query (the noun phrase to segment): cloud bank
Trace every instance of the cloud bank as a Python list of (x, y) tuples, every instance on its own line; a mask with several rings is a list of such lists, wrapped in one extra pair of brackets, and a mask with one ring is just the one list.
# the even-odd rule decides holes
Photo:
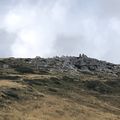
[(16, 0), (0, 0), (0, 57), (7, 57), (11, 56), (20, 57), (36, 57), (34, 56), (49, 57), (59, 55), (79, 55), (79, 53), (84, 53), (91, 57), (94, 57), (100, 59), (106, 60), (111, 62), (120, 63), (120, 53), (119, 55), (120, 47), (120, 5), (120, 0)]

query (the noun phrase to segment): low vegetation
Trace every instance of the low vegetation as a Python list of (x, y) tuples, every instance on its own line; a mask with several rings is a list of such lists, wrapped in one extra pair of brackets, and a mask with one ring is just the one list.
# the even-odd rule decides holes
[[(10, 60), (5, 58), (4, 62), (10, 66), (8, 69), (1, 69), (0, 80), (0, 120), (120, 120), (120, 79), (118, 73), (119, 69), (118, 65), (109, 64), (106, 62), (100, 63), (103, 68), (102, 70), (100, 68), (99, 61), (94, 59), (96, 66), (94, 69), (90, 69), (94, 67), (87, 68), (88, 64), (93, 64), (93, 62), (88, 63), (93, 59), (88, 58), (85, 56), (84, 60), (87, 66), (83, 68), (79, 64), (79, 68), (77, 68), (72, 65), (73, 64), (68, 61), (64, 67), (58, 65), (59, 62), (54, 61), (57, 67), (57, 69), (53, 63), (53, 67), (45, 65), (44, 67), (42, 66), (38, 69), (32, 66), (31, 59), (20, 59), (18, 63), (15, 59)], [(57, 61), (62, 61), (63, 65), (63, 58), (54, 58), (54, 60), (57, 59)], [(44, 59), (44, 63), (48, 63), (53, 59), (48, 60)], [(14, 67), (19, 65), (17, 64), (22, 64), (21, 67)], [(78, 59), (80, 64), (80, 61), (84, 58)], [(108, 65), (111, 70), (112, 71), (108, 70)], [(69, 59), (73, 62), (72, 58)], [(31, 64), (28, 66), (28, 62)], [(118, 67), (116, 72), (116, 66)], [(78, 60), (77, 63), (77, 67), (78, 67)], [(103, 64), (105, 65), (104, 68)]]

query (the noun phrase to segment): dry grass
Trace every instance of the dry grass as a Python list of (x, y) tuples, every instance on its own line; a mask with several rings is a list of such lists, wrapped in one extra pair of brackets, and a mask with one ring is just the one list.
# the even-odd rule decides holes
[(52, 96), (47, 96), (39, 100), (39, 98), (37, 101), (37, 99), (33, 101), (27, 101), (23, 103), (17, 103), (17, 102), (13, 104), (6, 109), (5, 108), (5, 112), (0, 112), (1, 120), (119, 120), (120, 118), (120, 116), (116, 115), (101, 111), (97, 109), (89, 107), (87, 107), (83, 105), (76, 103), (72, 101), (67, 100), (69, 99), (64, 99), (57, 96), (54, 96), (50, 95)]
[[(35, 84), (35, 85), (31, 86), (26, 82), (27, 80), (36, 80), (42, 81), (43, 79), (45, 80), (49, 80), (49, 78), (54, 77), (58, 77), (54, 75), (46, 75), (28, 74), (24, 74), (22, 75), (17, 75), (22, 78), (20, 79), (26, 80), (26, 81), (20, 81), (22, 82), (17, 82), (10, 80), (0, 80), (0, 86), (1, 90), (4, 87), (8, 89), (11, 88), (26, 88), (24, 92), (24, 95), (29, 96), (28, 99), (10, 101), (12, 102), (10, 104), (6, 104), (4, 108), (0, 107), (0, 120), (120, 120), (120, 114), (119, 116), (120, 111), (119, 107), (114, 106), (114, 104), (110, 104), (109, 102), (102, 100), (91, 94), (87, 91), (79, 89), (75, 89), (75, 91), (67, 89), (67, 90), (63, 88), (59, 88), (57, 92), (55, 93), (51, 93), (48, 89), (48, 88), (52, 88), (54, 86), (54, 82), (48, 82), (44, 87), (44, 84), (41, 84), (41, 86)], [(95, 79), (98, 77), (94, 76), (84, 76), (84, 79), (81, 80), (93, 79)], [(42, 90), (44, 95), (41, 97), (36, 96), (36, 93), (40, 93), (39, 89)], [(62, 96), (59, 90), (62, 89), (64, 93), (63, 94), (68, 96)], [(68, 84), (64, 83), (65, 85), (64, 87), (66, 88), (66, 84), (68, 88), (72, 83)], [(33, 90), (29, 92), (31, 93), (27, 95), (28, 89), (29, 88)], [(56, 87), (60, 85), (62, 85), (57, 83)], [(71, 86), (73, 88), (72, 89), (77, 87), (75, 86)], [(19, 96), (19, 92), (18, 90), (18, 94)], [(44, 89), (41, 88), (43, 87)], [(22, 95), (22, 90), (21, 93)]]
[(22, 88), (26, 87), (26, 86), (16, 82), (9, 80), (0, 80), (0, 87), (15, 88)]

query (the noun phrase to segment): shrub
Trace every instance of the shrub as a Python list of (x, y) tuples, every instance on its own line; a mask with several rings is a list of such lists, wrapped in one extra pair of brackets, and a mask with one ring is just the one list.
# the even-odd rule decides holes
[(32, 69), (28, 67), (19, 67), (15, 68), (16, 71), (22, 73), (34, 73), (33, 69)]

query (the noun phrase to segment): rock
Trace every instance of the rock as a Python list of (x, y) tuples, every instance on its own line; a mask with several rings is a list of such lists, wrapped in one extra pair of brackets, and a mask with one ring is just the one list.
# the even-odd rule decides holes
[[(40, 74), (48, 74), (50, 71), (55, 72), (53, 71), (62, 72), (74, 70), (75, 71), (81, 70), (95, 72), (100, 72), (111, 73), (111, 72), (115, 74), (119, 72), (120, 70), (120, 65), (116, 65), (108, 62), (99, 60), (92, 58), (89, 57), (84, 54), (80, 54), (79, 57), (69, 56), (56, 57), (50, 58), (42, 58), (38, 56), (37, 57), (32, 59), (22, 58), (7, 59), (1, 60), (2, 66), (3, 64), (3, 63), (10, 66), (15, 69), (22, 68), (23, 71), (27, 66), (30, 70), (36, 71)], [(46, 71), (48, 72), (45, 72)]]
[(5, 97), (12, 99), (10, 98), (15, 99), (17, 100), (20, 99), (20, 98), (16, 92), (11, 90), (3, 90), (5, 91), (1, 91), (5, 94), (4, 98)]
[(52, 92), (58, 92), (58, 89), (56, 88), (49, 88), (48, 90)]

